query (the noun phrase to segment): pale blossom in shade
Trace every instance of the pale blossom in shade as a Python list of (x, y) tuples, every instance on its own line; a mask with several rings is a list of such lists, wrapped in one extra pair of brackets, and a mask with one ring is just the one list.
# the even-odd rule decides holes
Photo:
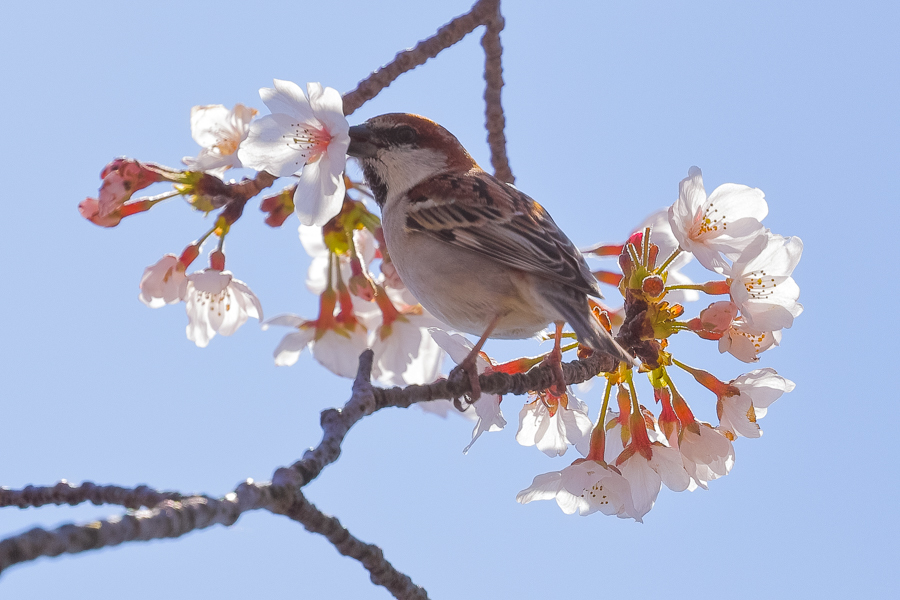
[(760, 331), (753, 327), (743, 317), (738, 317), (724, 333), (718, 342), (718, 348), (721, 354), (727, 352), (744, 362), (751, 363), (759, 361), (759, 354), (780, 343), (781, 339), (781, 331)]
[(767, 231), (752, 241), (727, 272), (731, 281), (730, 288), (731, 297), (748, 323), (759, 331), (772, 331), (791, 327), (794, 319), (801, 314), (803, 307), (798, 301), (800, 290), (791, 275), (801, 257), (803, 245), (799, 237), (787, 238)]
[(572, 514), (576, 511), (583, 516), (599, 511), (607, 515), (614, 515), (620, 518), (632, 518), (641, 521), (634, 508), (629, 482), (614, 468), (596, 461), (578, 459), (571, 465), (562, 470), (539, 475), (535, 477), (531, 486), (519, 492), (516, 499), (520, 503), (525, 504), (535, 500), (545, 500), (554, 499), (565, 514)]
[(393, 322), (387, 335), (383, 335), (384, 331), (381, 327), (375, 330), (371, 346), (374, 353), (373, 378), (384, 384), (402, 386), (406, 385), (432, 383), (439, 375), (444, 356), (444, 352), (429, 333), (429, 328), (441, 325), (439, 321), (419, 306), (401, 306), (401, 317)]
[[(501, 396), (483, 393), (480, 397), (467, 411), (474, 410), (477, 418), (471, 441), (462, 452), (467, 453), (478, 438), (486, 431), (494, 432), (503, 429), (507, 423), (500, 410)], [(437, 328), (433, 327), (428, 330), (434, 340), (451, 358), (455, 363), (459, 364), (467, 357), (473, 346), (470, 341), (460, 334), (452, 334)], [(477, 373), (482, 374), (491, 366), (483, 356), (479, 356), (476, 361)]]
[(272, 325), (297, 328), (297, 331), (286, 334), (274, 351), (275, 365), (280, 366), (290, 366), (296, 363), (301, 353), (313, 340), (316, 333), (315, 324), (295, 315), (286, 314), (277, 316), (264, 322), (261, 327), (265, 330)]
[(682, 458), (683, 466), (692, 480), (690, 490), (698, 486), (708, 490), (707, 482), (727, 475), (733, 466), (735, 457), (732, 443), (726, 435), (704, 422), (696, 421), (697, 427), (685, 427), (679, 440), (679, 448)]
[(588, 406), (573, 395), (571, 390), (557, 398), (549, 393), (533, 395), (534, 400), (525, 404), (519, 413), (519, 428), (515, 438), (522, 446), (536, 446), (538, 450), (552, 457), (565, 455), (569, 444), (575, 446), (577, 451), (585, 457), (589, 448), (592, 423), (588, 415)]
[(298, 331), (286, 334), (274, 352), (275, 362), (277, 366), (289, 366), (295, 364), (304, 348), (309, 347), (314, 359), (336, 375), (348, 378), (354, 378), (357, 372), (359, 356), (368, 347), (366, 330), (358, 325), (351, 329), (338, 325), (334, 328), (316, 329), (316, 321), (307, 320), (295, 315), (286, 314), (272, 318), (263, 324), (264, 330), (273, 325), (292, 327)]
[[(647, 226), (651, 227), (650, 242), (660, 247), (656, 265), (661, 265), (680, 245), (675, 237), (668, 219), (668, 208), (663, 208), (651, 214), (635, 229), (636, 232), (643, 231)], [(683, 252), (672, 261), (666, 269), (667, 275), (666, 284), (670, 286), (677, 285), (689, 285), (694, 282), (686, 275), (680, 271), (694, 259), (691, 253)], [(696, 290), (672, 290), (666, 293), (666, 300), (672, 303), (680, 303), (697, 301), (700, 293)]]
[(245, 283), (234, 278), (230, 272), (206, 269), (189, 275), (185, 295), (186, 309), (189, 321), (186, 331), (188, 339), (200, 347), (205, 347), (217, 333), (227, 336), (233, 334), (250, 317), (262, 320), (262, 309), (258, 299)]
[(140, 301), (152, 308), (158, 308), (165, 305), (179, 302), (185, 299), (188, 281), (184, 267), (175, 255), (167, 254), (152, 266), (146, 268), (140, 282)]
[(722, 255), (734, 260), (763, 229), (761, 222), (768, 210), (763, 192), (756, 188), (730, 183), (719, 186), (707, 197), (703, 183), (701, 169), (692, 166), (687, 177), (679, 183), (679, 198), (668, 210), (668, 218), (674, 235), (682, 249), (692, 253), (705, 268), (722, 274), (729, 267)]
[(193, 106), (191, 113), (191, 136), (202, 149), (196, 157), (186, 157), (181, 160), (189, 170), (207, 172), (220, 175), (230, 168), (240, 168), (242, 165), (237, 153), (239, 146), (248, 135), (251, 120), (257, 114), (257, 110), (237, 103), (232, 110), (222, 105), (211, 105)]
[(339, 91), (314, 83), (307, 83), (307, 96), (299, 86), (292, 82), (275, 79), (273, 88), (262, 88), (259, 95), (272, 113), (251, 122), (249, 135), (238, 151), (238, 155), (244, 166), (283, 177), (301, 172), (294, 197), (295, 210), (302, 223), (308, 225), (323, 225), (339, 212), (343, 202), (345, 189), (343, 174), (349, 142), (349, 124), (343, 114), (343, 103)]
[(609, 464), (614, 464), (629, 483), (635, 512), (639, 519), (649, 512), (654, 505), (662, 484), (677, 492), (683, 491), (689, 487), (690, 477), (684, 467), (681, 455), (677, 448), (669, 447), (663, 435), (654, 425), (654, 429), (647, 431), (651, 440), (660, 440), (651, 442), (651, 459), (647, 460), (640, 452), (632, 452), (623, 454), (622, 429), (618, 419), (618, 412), (608, 410), (606, 422), (616, 424), (607, 430), (604, 457)]
[(717, 411), (720, 423), (718, 430), (728, 431), (737, 436), (755, 438), (763, 435), (756, 420), (765, 416), (768, 406), (786, 392), (792, 391), (795, 386), (793, 382), (779, 375), (771, 367), (752, 371), (731, 381), (730, 384), (740, 391), (740, 395), (718, 398)]
[(353, 330), (341, 329), (327, 329), (319, 338), (314, 340), (311, 346), (312, 355), (317, 361), (333, 373), (346, 378), (355, 378), (358, 368), (360, 354), (368, 348), (366, 331), (360, 325)]

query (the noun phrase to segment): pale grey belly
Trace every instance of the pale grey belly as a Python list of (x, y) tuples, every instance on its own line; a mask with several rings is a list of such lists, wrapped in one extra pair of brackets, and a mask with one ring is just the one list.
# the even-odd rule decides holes
[(521, 271), (507, 267), (476, 252), (454, 247), (426, 234), (399, 231), (385, 218), (385, 234), (388, 250), (400, 277), (412, 294), (428, 311), (455, 330), (481, 336), (495, 316), (502, 315), (491, 337), (515, 339), (529, 337), (542, 330), (552, 321), (564, 320), (555, 308), (536, 290), (539, 285), (553, 285)]

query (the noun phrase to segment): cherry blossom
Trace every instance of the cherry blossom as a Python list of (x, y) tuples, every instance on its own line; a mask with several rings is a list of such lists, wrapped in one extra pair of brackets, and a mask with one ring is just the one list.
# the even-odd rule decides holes
[(734, 453), (732, 442), (721, 432), (704, 422), (696, 421), (697, 427), (685, 427), (679, 441), (679, 449), (681, 453), (684, 467), (692, 480), (691, 489), (696, 489), (695, 485), (708, 490), (707, 482), (724, 476), (729, 473), (734, 463)]
[(697, 167), (691, 167), (687, 177), (679, 184), (679, 198), (668, 210), (668, 218), (674, 235), (683, 250), (693, 253), (704, 267), (723, 274), (729, 265), (721, 255), (734, 259), (763, 229), (761, 221), (767, 214), (768, 208), (762, 191), (756, 188), (730, 183), (719, 186), (708, 197), (704, 189), (701, 170)]
[(651, 456), (649, 460), (639, 452), (626, 452), (622, 440), (622, 428), (616, 411), (608, 411), (606, 423), (616, 423), (606, 433), (605, 460), (610, 464), (615, 464), (622, 475), (629, 482), (636, 518), (640, 519), (651, 510), (656, 500), (662, 484), (677, 492), (683, 491), (689, 487), (691, 479), (683, 465), (682, 457), (677, 448), (669, 447), (662, 432), (656, 428), (647, 431), (655, 441), (650, 444)]
[(439, 375), (445, 352), (429, 333), (429, 329), (443, 324), (418, 305), (413, 306), (401, 305), (400, 315), (389, 328), (379, 327), (375, 331), (371, 345), (374, 353), (373, 378), (384, 384), (401, 386), (406, 385), (432, 383)]
[(551, 457), (564, 455), (570, 443), (585, 457), (588, 453), (592, 423), (588, 415), (588, 406), (573, 395), (571, 390), (559, 397), (547, 392), (532, 394), (534, 400), (525, 404), (519, 413), (519, 428), (516, 435), (517, 442), (524, 446), (537, 446), (537, 449)]
[(181, 161), (190, 169), (220, 175), (230, 168), (240, 168), (242, 165), (237, 153), (240, 143), (247, 138), (251, 120), (259, 111), (237, 103), (233, 109), (228, 109), (223, 105), (206, 105), (193, 107), (191, 111), (191, 136), (202, 148), (196, 158), (186, 157)]
[(140, 282), (140, 301), (152, 308), (157, 308), (165, 305), (179, 302), (185, 299), (187, 290), (188, 281), (183, 263), (173, 254), (167, 254), (152, 266), (146, 268)]
[(760, 331), (753, 327), (743, 317), (738, 317), (722, 335), (718, 343), (718, 348), (720, 353), (728, 352), (740, 360), (747, 363), (758, 362), (760, 353), (781, 343), (781, 331)]
[(217, 333), (227, 336), (231, 335), (250, 317), (262, 320), (262, 309), (258, 299), (245, 283), (234, 278), (230, 272), (208, 268), (191, 274), (188, 278), (185, 294), (186, 309), (189, 320), (186, 330), (188, 339), (195, 342), (198, 347), (206, 347), (211, 339)]
[(340, 92), (317, 83), (307, 83), (308, 98), (296, 83), (275, 79), (273, 88), (261, 88), (260, 97), (273, 114), (254, 120), (250, 125), (249, 135), (238, 151), (238, 155), (244, 166), (283, 177), (301, 172), (294, 197), (295, 211), (304, 225), (323, 225), (340, 211), (345, 193), (343, 174), (349, 142), (349, 124), (343, 115), (343, 104)]
[[(494, 432), (503, 429), (507, 423), (500, 409), (501, 397), (497, 395), (482, 394), (472, 407), (477, 415), (477, 419), (470, 443), (462, 450), (466, 454), (478, 438), (486, 431)], [(452, 334), (437, 328), (432, 327), (428, 330), (434, 340), (451, 358), (455, 363), (459, 364), (467, 357), (473, 346), (470, 341), (460, 334)], [(483, 373), (489, 369), (490, 364), (481, 354), (476, 361), (476, 367), (479, 374)]]
[(731, 432), (733, 435), (751, 438), (757, 438), (763, 434), (756, 421), (766, 415), (768, 406), (786, 392), (792, 391), (795, 386), (793, 382), (777, 374), (774, 369), (765, 368), (752, 371), (731, 381), (730, 384), (740, 390), (740, 394), (735, 396), (720, 397), (717, 404), (717, 411), (720, 423), (718, 430)]
[(542, 474), (535, 477), (531, 486), (519, 492), (516, 498), (519, 503), (526, 504), (532, 501), (555, 499), (565, 514), (573, 514), (576, 510), (583, 516), (599, 511), (607, 515), (614, 515), (620, 518), (633, 518), (640, 522), (640, 517), (636, 515), (629, 483), (616, 469), (597, 461), (579, 459), (563, 470)]
[(802, 313), (803, 307), (798, 301), (800, 290), (791, 275), (801, 256), (803, 247), (801, 239), (794, 237), (787, 238), (767, 231), (756, 238), (746, 248), (727, 273), (731, 281), (730, 290), (733, 301), (739, 306), (742, 315), (750, 325), (759, 331), (772, 331), (791, 327), (794, 318)]

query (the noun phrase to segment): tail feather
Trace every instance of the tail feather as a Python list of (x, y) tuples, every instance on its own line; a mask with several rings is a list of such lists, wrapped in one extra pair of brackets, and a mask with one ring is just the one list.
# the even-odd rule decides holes
[(580, 342), (590, 347), (596, 351), (606, 353), (630, 364), (634, 364), (635, 360), (622, 346), (615, 341), (611, 335), (594, 316), (587, 301), (587, 297), (583, 292), (562, 286), (546, 286), (541, 290), (543, 295), (560, 313), (574, 330)]

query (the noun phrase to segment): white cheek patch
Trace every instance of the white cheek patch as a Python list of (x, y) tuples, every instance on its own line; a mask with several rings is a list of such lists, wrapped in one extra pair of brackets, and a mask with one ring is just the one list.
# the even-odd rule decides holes
[(413, 149), (395, 148), (390, 151), (380, 153), (375, 165), (382, 180), (388, 183), (388, 193), (387, 202), (389, 203), (428, 177), (442, 171), (446, 168), (446, 157), (440, 152), (430, 149)]

